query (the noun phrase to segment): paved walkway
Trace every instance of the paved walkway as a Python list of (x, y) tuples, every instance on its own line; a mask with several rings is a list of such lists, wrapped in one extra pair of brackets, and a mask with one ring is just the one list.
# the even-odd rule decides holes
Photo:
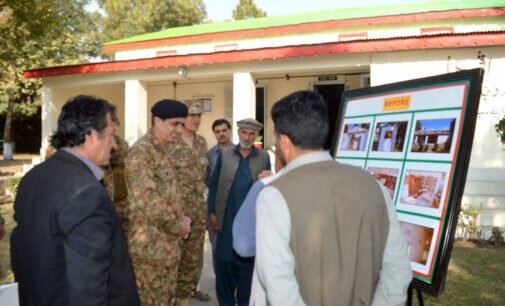
[(211, 296), (211, 300), (208, 302), (204, 302), (193, 299), (191, 301), (191, 306), (218, 306), (218, 303), (215, 290), (215, 277), (214, 272), (212, 266), (212, 255), (211, 246), (207, 236), (205, 240), (204, 251), (204, 264), (203, 268), (199, 286), (201, 291), (207, 293)]

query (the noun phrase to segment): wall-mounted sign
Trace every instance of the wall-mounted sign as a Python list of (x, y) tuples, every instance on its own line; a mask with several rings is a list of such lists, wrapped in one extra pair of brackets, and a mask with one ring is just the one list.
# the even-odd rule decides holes
[(453, 242), (461, 199), (463, 194), (471, 151), (483, 74), (483, 70), (476, 69), (455, 73), (344, 92), (331, 153), (337, 161), (361, 167), (372, 175), (386, 188), (396, 208), (401, 229), (407, 242), (414, 278), (411, 286), (436, 296), (442, 291)]
[(334, 81), (338, 79), (338, 76), (336, 75), (330, 75), (326, 76), (320, 76), (318, 77), (318, 81)]

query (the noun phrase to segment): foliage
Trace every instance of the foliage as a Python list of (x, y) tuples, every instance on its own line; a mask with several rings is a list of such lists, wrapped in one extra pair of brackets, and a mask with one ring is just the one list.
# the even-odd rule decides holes
[(257, 7), (253, 0), (240, 0), (239, 2), (233, 11), (232, 16), (235, 20), (248, 19), (258, 18), (267, 16), (266, 12), (261, 9)]
[(496, 124), (495, 125), (495, 129), (499, 137), (502, 144), (505, 144), (505, 117), (504, 117)]
[(207, 15), (203, 0), (97, 0), (98, 3), (105, 13), (107, 17), (102, 19), (102, 41), (106, 42), (120, 39), (136, 35), (158, 31), (174, 27), (191, 25), (201, 23), (206, 19)]
[(458, 226), (458, 233), (460, 238), (471, 240), (477, 240), (481, 238), (481, 231), (478, 225), (478, 219), (481, 213), (482, 209), (482, 204), (478, 207), (471, 205), (466, 205), (462, 206), (459, 213)]
[(13, 142), (11, 135), (11, 125), (13, 113), (33, 114), (40, 104), (40, 93), (41, 81), (37, 79), (24, 79), (23, 70), (66, 64), (66, 65), (86, 62), (86, 58), (97, 54), (99, 43), (96, 31), (97, 25), (92, 15), (86, 12), (84, 7), (91, 0), (0, 0), (0, 64), (0, 101), (5, 101), (1, 109), (6, 112), (4, 135), (4, 142)]
[(492, 232), (492, 234), (489, 240), (490, 244), (496, 247), (499, 246), (504, 246), (505, 244), (504, 238), (503, 235), (503, 231), (498, 227), (493, 227)]
[(22, 176), (19, 176), (15, 175), (8, 178), (6, 183), (7, 185), (7, 187), (12, 195), (15, 196), (17, 192), (19, 184), (21, 180)]

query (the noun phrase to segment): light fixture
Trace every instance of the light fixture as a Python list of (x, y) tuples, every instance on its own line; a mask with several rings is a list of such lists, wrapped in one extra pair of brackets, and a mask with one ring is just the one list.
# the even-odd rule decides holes
[(180, 67), (178, 70), (178, 75), (182, 77), (185, 77), (187, 74), (187, 72), (185, 68), (184, 67)]

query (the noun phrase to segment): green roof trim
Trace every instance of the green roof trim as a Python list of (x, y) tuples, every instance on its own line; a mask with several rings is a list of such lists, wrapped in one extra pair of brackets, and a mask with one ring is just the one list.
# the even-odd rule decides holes
[(248, 30), (305, 23), (349, 19), (376, 17), (427, 12), (498, 7), (505, 7), (505, 0), (433, 0), (420, 3), (383, 6), (352, 8), (348, 8), (322, 11), (282, 16), (265, 17), (253, 19), (227, 21), (215, 23), (200, 24), (196, 25), (173, 28), (151, 33), (139, 35), (106, 43), (108, 45), (170, 38), (231, 31)]

